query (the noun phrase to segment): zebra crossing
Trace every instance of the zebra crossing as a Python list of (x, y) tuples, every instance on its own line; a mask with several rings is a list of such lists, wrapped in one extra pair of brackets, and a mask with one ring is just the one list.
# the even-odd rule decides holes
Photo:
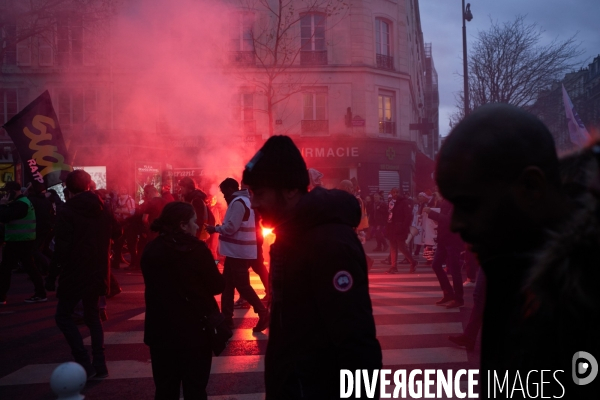
[[(460, 334), (468, 317), (468, 309), (448, 309), (433, 304), (442, 296), (436, 278), (429, 266), (419, 265), (416, 274), (408, 274), (408, 269), (392, 275), (384, 273), (389, 268), (377, 260), (369, 275), (371, 296), (378, 337), (382, 346), (384, 367), (395, 369), (429, 368), (442, 369), (477, 368), (477, 361), (463, 349), (455, 347), (446, 339), (448, 335)], [(251, 309), (236, 309), (234, 316), (236, 329), (228, 347), (221, 356), (213, 358), (210, 383), (208, 389), (211, 400), (257, 400), (265, 398), (259, 389), (254, 393), (238, 393), (229, 385), (211, 386), (213, 377), (222, 382), (253, 378), (260, 380), (264, 369), (264, 351), (268, 337), (268, 331), (253, 334), (252, 329), (258, 317)], [(141, 312), (105, 329), (105, 344), (109, 355), (109, 349), (118, 349), (118, 353), (130, 346), (143, 349), (143, 322), (146, 314)], [(111, 360), (107, 362), (110, 375), (102, 385), (110, 385), (117, 381), (151, 378), (152, 374), (149, 353), (144, 357), (136, 359)], [(48, 383), (52, 371), (59, 364), (31, 364), (0, 378), (0, 386), (40, 384)], [(251, 275), (251, 283), (258, 293), (265, 292), (257, 275)], [(141, 297), (143, 303), (143, 290), (125, 290), (121, 296)], [(85, 337), (83, 342), (89, 346), (91, 338)], [(465, 300), (470, 297), (471, 292), (466, 289)], [(256, 387), (263, 390), (262, 382), (257, 382)]]

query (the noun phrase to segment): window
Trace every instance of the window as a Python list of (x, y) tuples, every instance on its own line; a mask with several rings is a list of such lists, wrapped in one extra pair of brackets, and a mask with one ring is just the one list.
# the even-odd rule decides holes
[(377, 67), (383, 69), (394, 70), (394, 63), (393, 58), (391, 55), (391, 26), (389, 22), (379, 18), (375, 20), (376, 38), (376, 55)]
[(4, 25), (2, 29), (2, 44), (4, 55), (4, 60), (2, 60), (5, 65), (17, 65), (17, 49), (16, 45), (17, 29), (16, 25)]
[(232, 18), (230, 36), (230, 40), (231, 62), (238, 64), (255, 64), (254, 39), (253, 34), (254, 14), (247, 12), (241, 12), (239, 13), (232, 14)]
[(0, 91), (0, 122), (3, 124), (7, 122), (12, 117), (17, 114), (18, 110), (18, 98), (16, 89), (5, 89)]
[(303, 110), (302, 133), (315, 135), (324, 134), (328, 134), (327, 99), (327, 88), (315, 88), (303, 93)]
[(391, 55), (390, 50), (390, 25), (385, 21), (381, 19), (376, 19), (376, 50), (377, 54), (388, 56)]
[(256, 134), (256, 122), (254, 119), (254, 94), (249, 92), (242, 92), (236, 96), (235, 102), (234, 115), (234, 119), (238, 120), (241, 128), (244, 134)]
[(241, 116), (244, 121), (254, 120), (254, 98), (253, 94), (241, 94)]
[(75, 15), (75, 16), (64, 17), (58, 20), (57, 27), (57, 61), (60, 66), (71, 66), (92, 65), (95, 63), (96, 45), (94, 34), (94, 24), (90, 23), (84, 23), (83, 17)]
[(323, 14), (318, 14), (306, 14), (301, 17), (301, 64), (306, 65), (323, 65), (327, 64), (327, 54), (325, 40), (325, 30), (326, 16)]
[(96, 125), (97, 114), (96, 101), (96, 91), (93, 89), (82, 90), (60, 91), (58, 97), (58, 116), (61, 127), (67, 128), (76, 125), (85, 125), (87, 130), (93, 130)]
[(378, 105), (379, 127), (379, 133), (384, 134), (390, 134), (395, 135), (396, 131), (395, 121), (394, 114), (394, 92), (381, 91), (378, 96)]

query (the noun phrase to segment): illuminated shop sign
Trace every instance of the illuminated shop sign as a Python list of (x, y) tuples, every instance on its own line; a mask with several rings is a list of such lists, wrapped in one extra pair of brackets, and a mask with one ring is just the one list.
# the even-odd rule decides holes
[(359, 147), (304, 147), (301, 149), (302, 155), (306, 158), (330, 158), (355, 157), (359, 157)]

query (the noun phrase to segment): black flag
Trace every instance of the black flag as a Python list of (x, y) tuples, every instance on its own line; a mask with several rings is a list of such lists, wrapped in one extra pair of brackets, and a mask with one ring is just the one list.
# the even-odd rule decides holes
[(3, 127), (8, 133), (15, 145), (23, 162), (25, 170), (31, 181), (34, 188), (39, 191), (61, 183), (72, 169), (57, 117), (52, 105), (49, 93), (46, 91), (27, 106), (20, 112), (8, 121)]

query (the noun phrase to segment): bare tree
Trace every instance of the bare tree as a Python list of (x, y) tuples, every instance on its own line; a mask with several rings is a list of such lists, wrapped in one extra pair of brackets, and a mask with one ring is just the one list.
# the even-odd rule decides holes
[[(478, 33), (476, 41), (468, 57), (470, 110), (488, 103), (506, 103), (522, 107), (534, 102), (540, 92), (548, 88), (565, 74), (581, 64), (577, 60), (583, 53), (575, 39), (576, 34), (562, 41), (556, 38), (546, 45), (540, 44), (544, 31), (535, 23), (527, 24), (524, 16), (517, 16), (513, 21), (500, 24), (492, 20), (490, 30)], [(463, 93), (461, 92), (456, 96), (458, 111), (451, 119), (451, 124), (459, 121), (464, 115)]]
[(0, 63), (17, 64), (17, 49), (19, 45), (25, 43), (35, 37), (39, 37), (45, 44), (51, 47), (56, 47), (55, 33), (60, 20), (75, 14), (82, 18), (86, 23), (96, 23), (104, 20), (114, 14), (121, 0), (0, 0)]
[(308, 81), (307, 75), (291, 70), (301, 65), (319, 65), (327, 63), (327, 45), (326, 32), (330, 30), (348, 14), (350, 5), (346, 0), (233, 0), (239, 12), (235, 15), (231, 25), (233, 30), (232, 46), (230, 63), (235, 67), (236, 74), (242, 81), (254, 86), (265, 95), (270, 135), (274, 134), (274, 107), (301, 91), (304, 86), (316, 85), (317, 81)]

